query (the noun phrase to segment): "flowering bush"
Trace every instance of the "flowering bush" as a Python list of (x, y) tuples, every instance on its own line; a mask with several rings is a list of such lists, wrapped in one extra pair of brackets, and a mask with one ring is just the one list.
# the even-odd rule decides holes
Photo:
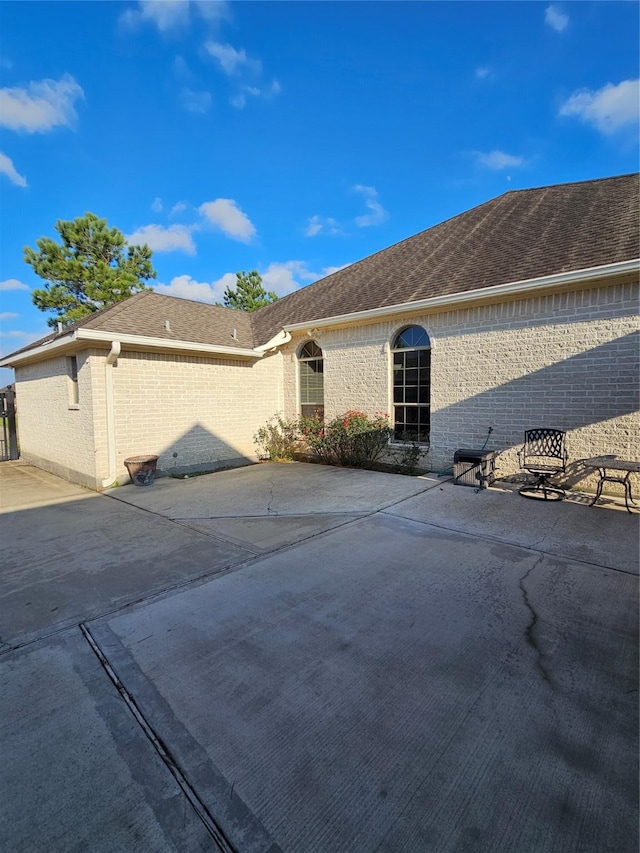
[(326, 423), (311, 419), (301, 419), (300, 424), (300, 434), (314, 455), (325, 464), (366, 468), (372, 466), (384, 452), (393, 432), (387, 414), (377, 413), (373, 416), (357, 410), (350, 410)]
[(299, 438), (299, 425), (298, 420), (287, 420), (277, 414), (266, 425), (260, 428), (254, 437), (254, 442), (258, 450), (258, 457), (263, 460), (278, 461), (289, 461), (293, 459)]

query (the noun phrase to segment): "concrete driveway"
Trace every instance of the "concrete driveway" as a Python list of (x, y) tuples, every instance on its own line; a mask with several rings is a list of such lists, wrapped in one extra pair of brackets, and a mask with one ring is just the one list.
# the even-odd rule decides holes
[(158, 480), (151, 488), (124, 487), (96, 496), (17, 462), (0, 464), (1, 672), (0, 846), (10, 851), (328, 851), (623, 851), (637, 850), (638, 578), (638, 517), (610, 507), (590, 509), (579, 496), (561, 504), (541, 505), (497, 487), (479, 493), (441, 481), (300, 464), (256, 466), (184, 480)]

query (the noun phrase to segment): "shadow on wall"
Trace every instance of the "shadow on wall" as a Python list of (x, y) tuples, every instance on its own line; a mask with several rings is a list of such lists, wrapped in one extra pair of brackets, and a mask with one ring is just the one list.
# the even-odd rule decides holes
[(191, 473), (217, 470), (227, 467), (238, 467), (256, 462), (256, 456), (247, 456), (200, 424), (196, 424), (170, 443), (160, 447), (147, 444), (139, 448), (133, 448), (123, 456), (119, 463), (118, 480), (122, 485), (130, 479), (122, 459), (141, 454), (158, 455), (157, 476), (178, 476)]
[[(593, 471), (575, 460), (610, 453), (635, 458), (638, 444), (631, 431), (609, 422), (621, 417), (637, 415), (640, 404), (640, 389), (637, 376), (639, 333), (633, 332), (503, 384), (440, 409), (433, 414), (432, 448), (440, 448), (444, 459), (452, 458), (455, 450), (461, 447), (480, 447), (486, 439), (488, 426), (494, 427), (489, 447), (505, 452), (505, 462), (513, 463), (513, 471), (518, 468), (515, 452), (522, 444), (525, 430), (538, 427), (558, 428), (568, 432), (567, 443), (570, 459), (569, 475), (573, 485)], [(585, 435), (572, 439), (571, 432), (585, 430)], [(587, 429), (600, 423), (602, 429)], [(472, 412), (474, 427), (469, 427)]]

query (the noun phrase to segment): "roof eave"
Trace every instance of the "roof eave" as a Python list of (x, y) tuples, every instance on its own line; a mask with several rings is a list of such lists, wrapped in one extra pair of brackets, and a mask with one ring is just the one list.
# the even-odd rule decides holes
[(188, 341), (168, 339), (80, 328), (69, 335), (15, 355), (9, 355), (0, 361), (0, 367), (12, 367), (41, 360), (68, 352), (78, 351), (83, 345), (119, 342), (124, 348), (140, 351), (152, 351), (177, 352), (241, 359), (261, 359), (265, 353), (257, 349), (205, 344)]
[(600, 281), (640, 270), (640, 259), (633, 260), (524, 280), (462, 292), (354, 312), (290, 324), (284, 324), (283, 329), (290, 333), (384, 318), (393, 315), (431, 310), (443, 307), (453, 307), (470, 302), (484, 301), (502, 297), (506, 298), (569, 285)]

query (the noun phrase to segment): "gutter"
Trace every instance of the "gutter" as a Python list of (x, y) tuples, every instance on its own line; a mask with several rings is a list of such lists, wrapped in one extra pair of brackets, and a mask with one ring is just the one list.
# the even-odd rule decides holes
[(0, 361), (0, 367), (12, 367), (32, 360), (57, 354), (58, 350), (64, 350), (72, 346), (78, 350), (82, 342), (118, 344), (152, 350), (177, 351), (246, 359), (258, 359), (264, 356), (263, 348), (253, 349), (196, 343), (189, 341), (178, 341), (161, 338), (109, 332), (80, 328), (63, 337), (15, 355), (9, 355)]
[(121, 342), (113, 340), (111, 345), (111, 349), (106, 359), (105, 366), (105, 389), (106, 413), (108, 464), (108, 477), (102, 480), (102, 488), (107, 488), (113, 485), (117, 478), (117, 469), (115, 431), (114, 393), (113, 382), (113, 366), (121, 351)]
[(288, 343), (292, 339), (290, 333), (283, 329), (268, 341), (264, 344), (256, 347), (255, 351), (260, 353), (261, 355), (266, 352), (275, 349)]
[(291, 324), (285, 324), (283, 328), (287, 333), (312, 330), (329, 326), (354, 323), (384, 318), (399, 313), (415, 313), (442, 307), (452, 307), (481, 299), (529, 294), (548, 288), (576, 284), (588, 281), (596, 281), (640, 270), (640, 258), (613, 264), (530, 279), (469, 291), (359, 311)]

